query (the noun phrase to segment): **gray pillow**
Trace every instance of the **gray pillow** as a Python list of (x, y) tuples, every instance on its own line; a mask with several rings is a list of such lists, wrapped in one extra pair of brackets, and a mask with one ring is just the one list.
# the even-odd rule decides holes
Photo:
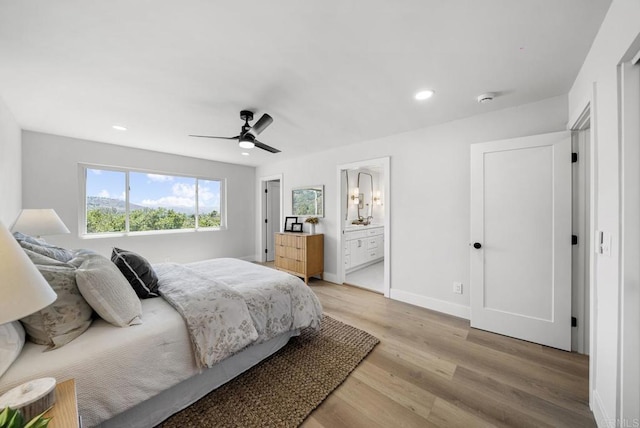
[(76, 273), (74, 268), (59, 266), (36, 265), (38, 269), (58, 296), (55, 302), (43, 309), (35, 313), (21, 319), (30, 340), (38, 344), (48, 345), (52, 350), (68, 343), (82, 334), (91, 324), (93, 310), (80, 294), (76, 282)]
[(124, 327), (141, 323), (142, 309), (140, 301), (126, 279), (114, 264), (108, 259), (98, 254), (94, 254), (86, 257), (76, 272), (76, 279), (78, 287), (82, 295), (91, 306), (105, 321), (120, 327)]
[(65, 263), (71, 260), (74, 256), (72, 251), (59, 247), (47, 244), (40, 244), (42, 245), (35, 244), (25, 241), (18, 241), (23, 248), (60, 261)]
[(72, 268), (72, 265), (41, 254), (30, 250), (25, 248), (23, 249), (29, 258), (33, 263), (37, 265), (58, 266), (67, 267)]

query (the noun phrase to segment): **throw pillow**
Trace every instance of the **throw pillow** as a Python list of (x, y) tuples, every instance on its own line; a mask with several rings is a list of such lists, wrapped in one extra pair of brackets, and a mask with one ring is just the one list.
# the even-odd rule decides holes
[(143, 257), (136, 253), (118, 248), (113, 248), (111, 259), (126, 278), (140, 298), (145, 298), (156, 297), (159, 295), (157, 291), (158, 285), (158, 277), (148, 261)]
[(73, 267), (71, 264), (62, 262), (58, 260), (41, 254), (30, 250), (25, 248), (22, 248), (32, 262), (37, 265), (59, 266), (68, 267)]
[(20, 245), (24, 248), (35, 252), (40, 254), (60, 261), (65, 263), (71, 260), (74, 256), (72, 251), (59, 247), (47, 244), (40, 245), (31, 243), (26, 241), (18, 241)]
[(94, 254), (87, 257), (76, 271), (76, 279), (79, 290), (85, 299), (101, 318), (114, 325), (124, 327), (141, 323), (142, 309), (140, 301), (134, 291), (118, 268), (108, 259), (98, 254)]
[(20, 354), (25, 342), (25, 331), (19, 321), (16, 321), (0, 325), (0, 377), (6, 372), (13, 362)]
[(17, 241), (25, 241), (29, 243), (37, 245), (41, 245), (45, 244), (45, 240), (39, 239), (29, 235), (26, 235), (20, 232), (14, 232), (13, 235)]
[(28, 338), (35, 343), (46, 345), (53, 349), (63, 346), (79, 336), (88, 329), (92, 321), (93, 310), (79, 292), (75, 277), (75, 269), (70, 267), (37, 265), (38, 269), (56, 293), (58, 297), (52, 304), (37, 312), (21, 319), (27, 333)]

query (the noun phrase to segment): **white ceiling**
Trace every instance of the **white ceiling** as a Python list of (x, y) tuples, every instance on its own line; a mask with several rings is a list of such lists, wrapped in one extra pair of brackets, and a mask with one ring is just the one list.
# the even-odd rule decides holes
[[(609, 6), (611, 0), (367, 0), (274, 0), (270, 1), (156, 0), (0, 0), (0, 95), (24, 129), (248, 165), (258, 165), (333, 147), (364, 141), (567, 93), (584, 59)], [(274, 155), (255, 148), (245, 157), (234, 141), (190, 138), (188, 134), (236, 136), (242, 124), (238, 111), (251, 108), (258, 116), (267, 111), (275, 122), (259, 136), (261, 141), (284, 151)], [(420, 88), (434, 88), (436, 95), (426, 102), (416, 102), (412, 95)], [(492, 104), (478, 104), (475, 97), (489, 90), (500, 94)], [(113, 123), (127, 126), (127, 132), (112, 130)]]

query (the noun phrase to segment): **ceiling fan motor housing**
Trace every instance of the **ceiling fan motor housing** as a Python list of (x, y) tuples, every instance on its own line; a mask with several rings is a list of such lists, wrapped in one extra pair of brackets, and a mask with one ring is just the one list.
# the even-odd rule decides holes
[(246, 110), (242, 110), (240, 113), (240, 118), (246, 122), (253, 120), (253, 112)]

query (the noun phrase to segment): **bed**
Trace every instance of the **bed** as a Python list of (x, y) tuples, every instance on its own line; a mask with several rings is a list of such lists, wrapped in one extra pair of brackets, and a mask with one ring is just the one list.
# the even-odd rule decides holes
[[(301, 328), (319, 328), (323, 311), (316, 296), (299, 278), (255, 264), (235, 259), (214, 259), (185, 265), (169, 264), (152, 265), (158, 274), (160, 295), (171, 288), (171, 276), (183, 279), (184, 285), (192, 281), (185, 274), (202, 279), (209, 277), (243, 295), (252, 320), (260, 334), (250, 336), (247, 345), (240, 344), (241, 350), (231, 350), (230, 355), (218, 354), (205, 365), (204, 358), (198, 358), (198, 348), (193, 341), (193, 333), (173, 297), (141, 299), (142, 324), (119, 328), (101, 319), (95, 319), (89, 328), (77, 338), (57, 349), (45, 352), (46, 346), (27, 342), (19, 356), (0, 379), (0, 393), (33, 378), (52, 376), (59, 381), (74, 378), (76, 382), (79, 412), (86, 427), (152, 427), (284, 347), (291, 337), (298, 335)], [(268, 316), (259, 315), (256, 306), (274, 312)]]

